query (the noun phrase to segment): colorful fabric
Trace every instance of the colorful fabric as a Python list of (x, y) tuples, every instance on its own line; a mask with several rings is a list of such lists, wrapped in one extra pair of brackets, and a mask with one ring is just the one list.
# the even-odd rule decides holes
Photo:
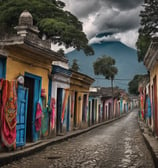
[(151, 117), (151, 102), (149, 96), (147, 99), (147, 107), (148, 105), (147, 112), (147, 117)]
[(55, 121), (55, 98), (52, 98), (51, 101), (51, 118), (50, 116), (51, 124), (51, 129), (55, 128), (54, 127)]
[(43, 116), (42, 119), (42, 124), (41, 131), (43, 137), (44, 135), (44, 137), (48, 135), (48, 131), (49, 117), (47, 108), (42, 108), (43, 115), (41, 116)]
[(141, 97), (141, 118), (144, 119), (144, 99), (142, 94)]
[(62, 124), (64, 119), (66, 106), (68, 100), (69, 92), (67, 89), (65, 92), (64, 102), (63, 100), (62, 111), (61, 122)]
[(40, 131), (41, 127), (42, 123), (41, 125), (42, 119), (42, 109), (40, 103), (39, 102), (37, 103), (36, 114), (35, 125), (36, 131)]
[[(2, 89), (3, 79), (0, 79), (0, 131), (1, 129), (1, 117), (2, 103)], [(1, 141), (1, 132), (0, 134), (0, 143)]]
[(1, 137), (3, 145), (9, 148), (16, 148), (16, 123), (17, 105), (17, 96), (16, 91), (17, 85), (16, 81), (10, 81), (4, 80), (2, 86), (2, 98), (1, 115)]

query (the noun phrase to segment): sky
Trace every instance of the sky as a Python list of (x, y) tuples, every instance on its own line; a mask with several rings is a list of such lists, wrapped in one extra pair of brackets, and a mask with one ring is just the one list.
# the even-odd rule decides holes
[[(120, 41), (129, 46), (129, 47), (136, 48), (135, 45), (138, 35), (138, 29), (140, 25), (140, 19), (139, 14), (142, 9), (143, 0), (62, 0), (66, 5), (67, 6), (63, 9), (69, 11), (79, 19), (83, 24), (83, 30), (87, 36), (88, 39), (90, 44), (102, 41), (111, 41), (115, 40)], [(96, 37), (96, 35), (102, 33), (111, 33), (110, 35), (101, 37), (101, 38)]]

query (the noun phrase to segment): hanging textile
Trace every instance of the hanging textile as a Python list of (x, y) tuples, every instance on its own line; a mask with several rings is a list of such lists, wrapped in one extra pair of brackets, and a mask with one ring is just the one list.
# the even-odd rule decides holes
[(40, 104), (38, 101), (37, 105), (36, 112), (35, 125), (36, 131), (40, 131), (41, 127), (42, 117), (42, 109)]
[(17, 105), (17, 96), (16, 91), (17, 85), (16, 81), (10, 81), (4, 80), (2, 86), (2, 98), (1, 115), (1, 137), (3, 145), (9, 148), (11, 148), (15, 149), (16, 147), (16, 123)]
[(44, 137), (48, 135), (48, 131), (49, 117), (47, 108), (43, 108), (42, 111), (43, 115), (42, 113), (42, 127), (41, 128), (42, 136), (44, 136)]
[(55, 120), (54, 122), (55, 118), (55, 98), (52, 98), (51, 101), (51, 118), (50, 116), (51, 124), (51, 129), (55, 128), (54, 127)]
[(63, 123), (65, 113), (66, 105), (68, 100), (69, 92), (67, 89), (65, 92), (64, 102), (63, 100), (62, 110), (61, 123)]
[(148, 107), (147, 112), (149, 119), (151, 116), (151, 104), (150, 97), (148, 95), (147, 102), (148, 106), (146, 107)]
[(144, 99), (142, 93), (141, 96), (141, 118), (144, 119)]
[(48, 135), (49, 125), (49, 118), (48, 109), (46, 103), (46, 96), (44, 96), (42, 97), (41, 95), (42, 112), (42, 121), (41, 132), (43, 137), (44, 135), (44, 137)]
[[(3, 79), (0, 79), (0, 131), (1, 129), (1, 117), (2, 103), (2, 89)], [(1, 132), (0, 134), (0, 145), (1, 143)]]

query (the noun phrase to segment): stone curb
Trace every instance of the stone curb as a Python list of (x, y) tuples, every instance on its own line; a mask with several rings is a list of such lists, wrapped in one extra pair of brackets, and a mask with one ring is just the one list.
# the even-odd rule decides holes
[(66, 135), (54, 137), (55, 138), (49, 139), (41, 140), (41, 142), (37, 144), (30, 146), (32, 147), (27, 147), (23, 149), (9, 152), (1, 153), (0, 154), (0, 166), (10, 163), (23, 157), (25, 157), (29, 155), (31, 155), (42, 150), (48, 146), (53, 145), (51, 144), (59, 143), (73, 137), (77, 136), (81, 134), (89, 131), (100, 126), (112, 123), (114, 121), (121, 119), (123, 117), (124, 117), (130, 113), (130, 112), (122, 114), (120, 117), (119, 117), (111, 120), (96, 124), (85, 129), (77, 130), (73, 132), (67, 133)]
[(139, 127), (142, 133), (142, 135), (147, 146), (147, 147), (149, 150), (152, 156), (154, 162), (155, 168), (157, 168), (158, 166), (158, 141), (152, 134), (151, 136), (151, 131), (150, 133), (147, 127), (146, 129), (145, 122), (144, 124), (142, 120), (140, 125), (140, 122), (138, 118), (138, 121)]

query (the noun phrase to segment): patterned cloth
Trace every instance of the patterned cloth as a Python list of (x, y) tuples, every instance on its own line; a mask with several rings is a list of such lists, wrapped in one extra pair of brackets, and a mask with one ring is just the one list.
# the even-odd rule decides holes
[(51, 124), (51, 129), (53, 129), (55, 124), (55, 98), (52, 98), (51, 101), (51, 118), (50, 116)]
[(40, 131), (41, 127), (42, 123), (41, 125), (42, 119), (42, 109), (40, 103), (37, 103), (36, 116), (35, 125), (36, 131)]
[(61, 119), (61, 123), (63, 123), (65, 114), (66, 107), (68, 99), (69, 94), (69, 90), (66, 90), (65, 93), (65, 95), (62, 107), (62, 112)]
[(16, 123), (17, 105), (17, 96), (16, 91), (17, 85), (16, 81), (12, 81), (4, 80), (2, 84), (2, 97), (1, 114), (1, 138), (3, 145), (7, 147), (7, 148), (11, 148), (15, 149), (16, 147)]

